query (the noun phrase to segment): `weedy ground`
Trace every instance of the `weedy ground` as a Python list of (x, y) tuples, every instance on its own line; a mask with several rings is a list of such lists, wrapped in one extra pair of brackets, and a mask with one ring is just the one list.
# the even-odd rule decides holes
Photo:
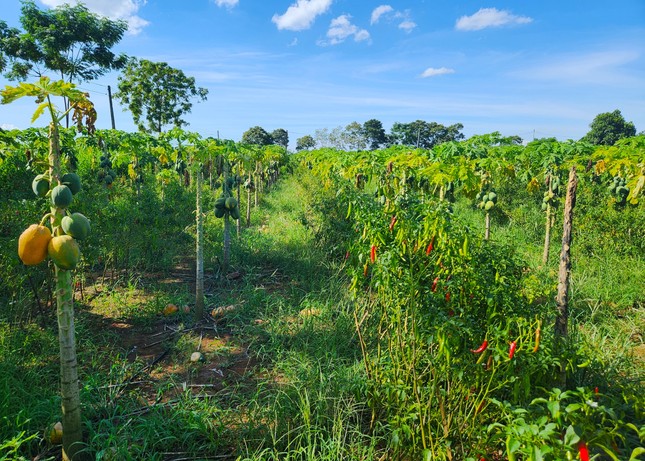
[[(176, 261), (171, 269), (158, 273), (110, 272), (92, 274), (76, 287), (77, 337), (87, 453), (97, 460), (366, 460), (387, 459), (387, 441), (370, 428), (373, 416), (365, 401), (366, 379), (341, 257), (329, 258), (330, 249), (319, 246), (315, 232), (318, 220), (302, 198), (309, 194), (297, 180), (289, 176), (266, 195), (249, 228), (233, 239), (231, 269), (221, 273), (215, 255), (207, 255), (206, 286), (207, 314), (202, 320), (194, 317), (194, 261), (189, 258)], [(58, 348), (54, 313), (50, 309), (37, 318), (25, 319), (19, 324), (0, 324), (0, 354), (3, 368), (0, 377), (0, 416), (0, 435), (18, 427), (0, 446), (0, 459), (54, 460), (60, 456), (60, 447), (50, 444), (45, 437), (47, 428), (61, 418), (58, 391)], [(645, 326), (642, 304), (622, 302), (621, 296), (641, 300), (645, 268), (644, 258), (632, 258), (628, 268), (609, 250), (574, 266), (572, 287), (573, 319), (589, 342), (610, 365), (616, 356), (644, 355), (642, 336)], [(537, 274), (539, 248), (521, 228), (509, 224), (496, 228), (494, 237), (512, 242)], [(480, 217), (466, 206), (456, 206), (465, 219), (484, 229)], [(179, 312), (167, 317), (161, 313), (169, 302), (180, 307)], [(193, 352), (201, 352), (201, 360), (191, 361)], [(551, 256), (557, 259), (557, 236)]]
[[(231, 268), (224, 274), (216, 266), (207, 267), (205, 284), (207, 314), (202, 320), (194, 317), (194, 260), (184, 258), (166, 273), (97, 273), (76, 285), (77, 337), (87, 449), (93, 459), (117, 460), (278, 459), (374, 459), (383, 444), (369, 433), (370, 414), (357, 397), (365, 384), (342, 267), (328, 262), (313, 234), (296, 180), (284, 181), (266, 197), (251, 226), (233, 239)], [(47, 311), (40, 327), (37, 322), (25, 323), (24, 328), (3, 327), (1, 348), (7, 367), (0, 380), (4, 413), (16, 415), (16, 421), (4, 421), (24, 430), (0, 449), (0, 459), (20, 459), (20, 453), (31, 453), (41, 459), (56, 459), (60, 450), (44, 438), (47, 427), (59, 419), (57, 343), (54, 312)], [(161, 314), (168, 302), (180, 306), (179, 312), (168, 317)], [(193, 352), (201, 352), (201, 359), (191, 362)]]

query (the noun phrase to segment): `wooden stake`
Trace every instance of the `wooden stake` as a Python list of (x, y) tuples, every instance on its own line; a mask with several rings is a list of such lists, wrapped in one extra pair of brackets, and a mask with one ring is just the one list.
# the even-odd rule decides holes
[[(570, 272), (571, 264), (570, 253), (572, 238), (573, 216), (573, 210), (575, 205), (577, 185), (576, 167), (572, 167), (569, 174), (566, 197), (564, 208), (564, 219), (562, 243), (559, 270), (558, 288), (556, 300), (557, 314), (555, 325), (555, 338), (559, 352), (562, 352), (568, 336), (568, 295), (570, 279)], [(564, 387), (566, 384), (566, 371), (565, 364), (562, 364), (560, 371), (560, 385)]]

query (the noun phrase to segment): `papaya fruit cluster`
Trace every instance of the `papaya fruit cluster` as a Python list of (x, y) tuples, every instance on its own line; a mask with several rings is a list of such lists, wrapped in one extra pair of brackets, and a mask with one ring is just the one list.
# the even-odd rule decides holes
[[(79, 177), (74, 173), (67, 173), (60, 178), (59, 184), (50, 189), (51, 178), (48, 173), (37, 175), (32, 182), (32, 188), (37, 197), (50, 197), (51, 205), (55, 212), (46, 214), (40, 224), (31, 224), (20, 236), (18, 242), (18, 256), (25, 265), (38, 265), (48, 257), (62, 270), (73, 270), (80, 260), (81, 253), (77, 240), (84, 240), (90, 233), (90, 222), (82, 213), (71, 213), (68, 209), (73, 200), (73, 196), (81, 190), (82, 185)], [(43, 223), (50, 217), (54, 218), (53, 233)]]
[(498, 196), (496, 192), (491, 188), (486, 186), (481, 189), (476, 196), (476, 200), (478, 203), (478, 207), (486, 211), (490, 211), (496, 205)]
[(240, 218), (240, 212), (237, 200), (233, 197), (229, 197), (221, 196), (215, 202), (215, 216), (218, 218), (223, 218), (228, 214), (232, 218), (236, 220)]
[(607, 189), (610, 194), (614, 196), (616, 200), (616, 204), (621, 205), (625, 204), (630, 191), (628, 187), (626, 187), (626, 180), (618, 176), (615, 176), (610, 184)]
[(543, 199), (541, 206), (542, 211), (546, 211), (548, 206), (555, 207), (557, 204), (557, 198), (560, 194), (560, 181), (559, 177), (555, 176), (549, 176), (548, 187), (548, 191), (544, 192)]
[(112, 168), (112, 162), (109, 157), (107, 153), (100, 156), (100, 168), (97, 175), (97, 179), (102, 183), (103, 183), (110, 188), (117, 176), (116, 172)]

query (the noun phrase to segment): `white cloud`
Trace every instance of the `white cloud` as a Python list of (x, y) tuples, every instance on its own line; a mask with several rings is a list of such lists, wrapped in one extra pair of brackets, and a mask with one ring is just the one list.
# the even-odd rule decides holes
[(318, 44), (322, 46), (339, 44), (343, 42), (349, 37), (353, 36), (355, 41), (358, 42), (370, 39), (370, 35), (367, 30), (358, 28), (358, 27), (350, 22), (351, 15), (342, 15), (330, 21), (331, 23), (326, 35), (328, 39), (327, 41), (319, 41)]
[(398, 27), (406, 32), (409, 32), (413, 30), (417, 25), (417, 24), (412, 21), (408, 20), (404, 20), (404, 21), (400, 23)]
[(9, 131), (16, 129), (18, 129), (18, 127), (12, 124), (8, 124), (5, 123), (1, 124), (0, 125), (0, 129), (4, 130)]
[(455, 70), (450, 68), (443, 67), (439, 68), (434, 68), (430, 67), (425, 70), (421, 75), (422, 78), (432, 77), (442, 75), (451, 74), (455, 72)]
[(325, 13), (331, 5), (333, 0), (297, 0), (297, 2), (289, 7), (285, 13), (281, 15), (275, 14), (272, 18), (272, 22), (274, 22), (279, 30), (283, 29), (297, 31), (308, 29), (318, 15)]
[(372, 11), (370, 23), (372, 25), (377, 24), (381, 18), (385, 18), (389, 22), (400, 21), (398, 27), (400, 29), (406, 32), (410, 32), (418, 25), (410, 19), (410, 14), (409, 10), (401, 11), (396, 11), (389, 5), (380, 5)]
[(232, 8), (236, 6), (239, 2), (239, 0), (215, 0), (216, 5), (219, 7), (223, 7)]
[(525, 16), (520, 16), (514, 15), (507, 11), (494, 8), (482, 8), (471, 16), (463, 16), (456, 21), (455, 29), (465, 31), (472, 31), (479, 30), (491, 27), (498, 27), (508, 25), (526, 24), (532, 22), (532, 18)]
[[(89, 10), (97, 14), (113, 19), (122, 19), (127, 21), (129, 27), (127, 33), (131, 35), (137, 35), (149, 22), (137, 15), (140, 8), (145, 4), (147, 0), (76, 0), (75, 3), (84, 3)], [(71, 0), (39, 0), (45, 5), (51, 7), (56, 7), (65, 4), (69, 4)]]
[(372, 25), (377, 23), (382, 15), (391, 12), (395, 10), (389, 5), (380, 5), (372, 11), (370, 24)]

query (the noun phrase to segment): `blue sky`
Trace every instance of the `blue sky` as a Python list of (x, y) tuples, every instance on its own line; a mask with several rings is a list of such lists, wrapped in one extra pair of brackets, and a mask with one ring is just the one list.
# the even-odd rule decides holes
[[(532, 1), (461, 1), (241, 0), (85, 0), (87, 7), (100, 14), (128, 20), (132, 28), (115, 50), (137, 57), (166, 62), (196, 79), (198, 85), (209, 89), (208, 101), (196, 103), (187, 118), (189, 130), (237, 141), (248, 128), (258, 125), (269, 131), (282, 127), (289, 132), (292, 147), (298, 137), (351, 123), (379, 119), (388, 132), (394, 122), (433, 121), (447, 125), (462, 122), (465, 136), (499, 131), (505, 135), (518, 135), (527, 140), (552, 136), (562, 140), (582, 138), (596, 114), (617, 109), (641, 131), (645, 130), (645, 4), (644, 0)], [(113, 73), (80, 86), (89, 90), (99, 113), (98, 128), (110, 127), (106, 85), (116, 91), (118, 73)], [(0, 107), (0, 126), (27, 128), (34, 103), (24, 101)], [(20, 1), (3, 0), (0, 18), (13, 26), (19, 26)], [(131, 115), (116, 103), (116, 124), (118, 129), (135, 130)], [(60, 4), (65, 0), (36, 0), (43, 9)], [(0, 78), (0, 86), (10, 83)]]

